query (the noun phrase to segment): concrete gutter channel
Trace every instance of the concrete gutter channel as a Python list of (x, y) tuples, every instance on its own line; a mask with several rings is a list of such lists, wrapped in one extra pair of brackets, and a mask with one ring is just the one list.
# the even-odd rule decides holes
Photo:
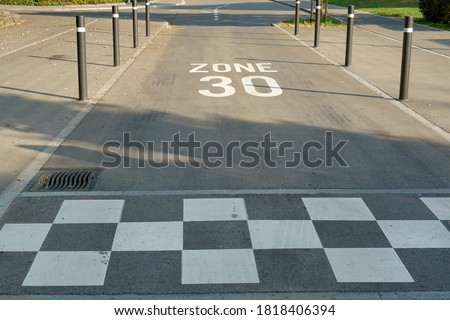
[[(89, 6), (82, 11), (72, 12), (67, 10), (58, 13), (55, 9), (34, 11), (33, 10), (17, 11), (26, 17), (27, 23), (18, 26), (0, 29), (0, 85), (2, 112), (2, 120), (0, 124), (2, 131), (0, 141), (3, 147), (0, 159), (3, 165), (0, 171), (0, 216), (20, 193), (53, 153), (104, 96), (162, 29), (169, 27), (166, 21), (151, 21), (151, 37), (145, 37), (145, 20), (141, 18), (139, 22), (139, 48), (133, 50), (131, 9), (121, 6), (120, 35), (121, 67), (113, 67), (111, 4), (100, 11), (91, 12)], [(86, 21), (88, 92), (88, 101), (77, 101), (78, 96), (75, 15), (85, 15)]]

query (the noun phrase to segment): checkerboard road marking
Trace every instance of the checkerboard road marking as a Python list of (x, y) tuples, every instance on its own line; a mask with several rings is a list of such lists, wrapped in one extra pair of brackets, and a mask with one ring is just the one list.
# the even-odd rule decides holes
[(429, 198), (422, 197), (421, 199), (430, 210), (435, 214), (438, 219), (443, 220), (450, 220), (450, 198), (439, 197)]
[(183, 220), (186, 221), (226, 221), (247, 220), (247, 214), (244, 199), (240, 198), (226, 198), (224, 199), (184, 199)]
[(434, 220), (416, 221), (418, 220), (406, 221), (402, 220), (398, 221), (397, 220), (391, 221), (386, 220), (384, 221), (378, 221), (378, 223), (391, 244), (393, 248), (450, 248), (450, 233), (440, 221)]
[(258, 275), (253, 250), (249, 249), (222, 249), (218, 250), (184, 250), (182, 253), (182, 284), (220, 284), (243, 283), (259, 283)]
[(400, 259), (392, 248), (336, 248), (334, 249), (325, 249), (326, 254), (332, 267), (334, 273), (338, 282), (415, 282)]
[(39, 252), (36, 257), (23, 283), (23, 286), (102, 286), (104, 282), (105, 277), (110, 256), (110, 252), (64, 252)]
[(54, 223), (61, 223), (65, 224), (72, 223), (118, 223), (120, 220), (125, 200), (65, 200), (56, 217)]
[(176, 250), (183, 250), (183, 222), (129, 222), (118, 224), (112, 248), (113, 251), (153, 251)]
[[(294, 216), (289, 220), (263, 220), (252, 220), (248, 218), (245, 201), (241, 198), (219, 198), (183, 199), (183, 221), (137, 222), (120, 222), (125, 200), (65, 200), (53, 221), (54, 226), (84, 230), (82, 226), (107, 224), (115, 226), (115, 234), (110, 232), (111, 239), (105, 242), (106, 251), (95, 251), (87, 245), (77, 251), (50, 250), (51, 246), (43, 246), (50, 238), (52, 223), (6, 223), (0, 231), (0, 252), (38, 252), (22, 283), (24, 287), (42, 286), (103, 286), (111, 254), (115, 251), (131, 254), (135, 252), (161, 254), (173, 254), (175, 250), (180, 253), (171, 265), (181, 273), (180, 285), (221, 284), (257, 284), (261, 281), (255, 255), (264, 256), (265, 252), (284, 252), (289, 257), (288, 250), (307, 251), (311, 249), (324, 250), (337, 283), (413, 283), (412, 274), (417, 274), (417, 269), (410, 273), (402, 260), (408, 252), (395, 250), (438, 249), (447, 251), (450, 247), (450, 232), (440, 220), (376, 220), (362, 198), (330, 198), (302, 197), (303, 202), (311, 219), (299, 215), (298, 221)], [(187, 239), (184, 234), (188, 223), (205, 224), (199, 230), (206, 233), (211, 223), (217, 228), (222, 228), (219, 223), (228, 224), (227, 228), (248, 228), (246, 241), (251, 243), (251, 247), (222, 248), (221, 238), (209, 249), (184, 249)], [(346, 224), (369, 223), (377, 225), (385, 238), (386, 247), (374, 246), (365, 248), (357, 247), (327, 247), (320, 241), (324, 231), (323, 224), (338, 223), (343, 226), (325, 233), (331, 237), (333, 232), (342, 232), (353, 228), (345, 228)], [(448, 220), (450, 198), (420, 198), (438, 219)], [(368, 244), (376, 238), (367, 237)], [(333, 239), (329, 237), (327, 244), (331, 244)], [(275, 270), (271, 277), (277, 277)]]
[(307, 220), (249, 220), (248, 222), (253, 249), (279, 249), (322, 248), (322, 245), (312, 222)]
[(38, 251), (42, 245), (51, 227), (51, 224), (41, 223), (36, 223), (32, 224), (5, 224), (0, 231), (0, 252), (3, 251), (5, 252), (10, 251)]
[(347, 221), (354, 220), (375, 220), (375, 218), (362, 199), (358, 198), (303, 198), (303, 201), (312, 220), (343, 220)]

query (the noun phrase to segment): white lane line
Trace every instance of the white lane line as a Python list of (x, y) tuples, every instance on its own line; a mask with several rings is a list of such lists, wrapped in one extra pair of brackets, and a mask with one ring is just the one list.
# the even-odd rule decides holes
[[(398, 43), (403, 43), (403, 42), (394, 38), (387, 36), (381, 34), (376, 32), (371, 31), (359, 26), (355, 26), (355, 28), (357, 28), (368, 33), (387, 39)], [(433, 51), (416, 45), (412, 45), (412, 48), (424, 51), (425, 52), (440, 56), (445, 58), (450, 59), (450, 56)], [(343, 21), (340, 19), (339, 19), (339, 20)]]
[[(361, 26), (356, 24), (354, 27), (371, 34), (399, 43), (403, 43), (402, 41), (388, 36), (386, 36), (380, 33), (368, 30)], [(450, 59), (449, 55), (442, 54), (435, 51), (430, 50), (420, 46), (414, 45), (412, 45), (412, 48), (424, 51), (425, 52), (437, 55), (445, 58)], [(335, 13), (337, 14), (332, 14), (333, 17), (345, 24), (347, 24), (347, 23), (346, 19), (343, 19), (337, 16), (340, 13)], [(442, 31), (444, 30), (432, 27), (430, 27), (425, 25), (419, 24), (421, 28), (422, 27), (437, 31)], [(389, 19), (397, 21), (402, 21), (401, 19), (393, 17), (383, 16), (383, 18)], [(365, 14), (376, 15), (368, 12), (360, 11), (356, 10), (355, 12), (358, 14)], [(342, 7), (336, 6), (330, 6), (330, 8), (335, 8), (337, 9)], [(285, 0), (280, 3), (287, 2), (286, 0)], [(311, 10), (305, 9), (309, 12)], [(353, 17), (355, 17), (354, 14)], [(276, 1), (278, 0), (273, 0)]]
[(0, 195), (0, 218), (4, 214), (6, 210), (12, 202), (25, 188), (40, 169), (49, 159), (58, 148), (77, 127), (86, 116), (91, 112), (94, 107), (112, 87), (118, 80), (121, 76), (142, 52), (151, 42), (160, 31), (168, 26), (168, 22), (164, 22), (154, 35), (149, 38), (145, 44), (141, 47), (130, 57), (101, 89), (97, 93), (75, 116), (42, 151), (37, 154), (37, 155), (22, 172), (18, 175), (17, 180), (12, 182), (4, 189)]
[(444, 188), (440, 189), (252, 189), (200, 190), (165, 190), (143, 191), (80, 191), (58, 192), (23, 192), (18, 196), (23, 198), (42, 197), (108, 197), (112, 196), (117, 197), (163, 196), (171, 196), (216, 195), (349, 195), (372, 194), (414, 194), (418, 195), (437, 194), (450, 194), (450, 188)]
[(230, 5), (231, 4), (226, 4), (224, 5), (219, 6), (215, 8), (214, 9), (214, 19), (215, 21), (219, 21), (219, 9), (221, 9)]
[[(363, 27), (359, 25), (355, 25), (354, 27), (363, 31), (380, 37), (389, 40), (399, 43), (403, 44), (403, 41), (387, 36), (377, 32), (366, 29)], [(440, 56), (445, 58), (450, 59), (450, 56), (434, 51), (425, 48), (420, 46), (414, 45), (412, 45), (412, 48), (424, 51), (425, 52)], [(334, 15), (334, 19), (335, 18), (345, 24), (347, 24), (347, 21)], [(398, 19), (387, 16), (383, 18), (389, 18), (398, 21)], [(361, 12), (361, 11), (358, 13), (367, 14), (367, 12)], [(427, 27), (429, 26), (419, 25), (422, 27)], [(430, 28), (436, 30), (440, 30), (442, 29)]]
[[(55, 38), (65, 34), (76, 30), (76, 27), (59, 33), (54, 35), (35, 42), (29, 44), (24, 46), (5, 53), (0, 54), (0, 58), (12, 54), (30, 47), (44, 42)], [(95, 20), (86, 24), (86, 26), (90, 25), (99, 21), (96, 18)]]
[(324, 54), (309, 45), (303, 41), (277, 25), (273, 24), (277, 28), (288, 35), (292, 38), (299, 42), (304, 46), (308, 48), (327, 61), (334, 65), (338, 67), (344, 72), (368, 88), (379, 95), (384, 98), (396, 107), (409, 115), (416, 120), (421, 123), (440, 136), (449, 143), (450, 141), (450, 133), (446, 131), (432, 122), (422, 116), (396, 99), (369, 82), (338, 63)]

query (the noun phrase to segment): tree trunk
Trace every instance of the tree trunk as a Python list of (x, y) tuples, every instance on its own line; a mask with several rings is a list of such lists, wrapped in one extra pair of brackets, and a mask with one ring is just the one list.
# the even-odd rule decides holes
[(325, 0), (325, 11), (324, 18), (324, 22), (326, 22), (328, 18), (328, 0)]

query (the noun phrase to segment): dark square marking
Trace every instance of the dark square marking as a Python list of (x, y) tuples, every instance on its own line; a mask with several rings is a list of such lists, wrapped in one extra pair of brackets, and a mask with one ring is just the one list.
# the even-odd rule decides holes
[(246, 195), (244, 198), (249, 219), (254, 220), (306, 220), (310, 219), (309, 215), (299, 195)]
[(292, 291), (323, 290), (331, 290), (335, 288), (337, 283), (332, 270), (325, 253), (323, 249), (306, 249), (286, 250), (254, 250), (255, 258), (257, 265), (261, 288), (259, 289), (270, 291), (281, 291), (288, 292)]
[(248, 225), (246, 221), (208, 221), (206, 222), (185, 222), (183, 231), (184, 233), (184, 249), (190, 250), (201, 249), (235, 249), (252, 248)]
[(435, 220), (437, 219), (428, 207), (415, 195), (405, 195), (397, 194), (393, 195), (383, 194), (379, 194), (375, 195), (367, 195), (362, 198), (377, 220)]
[(111, 251), (113, 241), (115, 234), (117, 224), (111, 224), (53, 224), (40, 250), (41, 251)]
[(146, 196), (144, 197), (134, 197), (126, 199), (121, 219), (121, 222), (146, 222), (169, 221), (183, 221), (183, 198), (176, 196)]
[(314, 221), (313, 223), (324, 248), (374, 248), (391, 247), (390, 243), (379, 226), (376, 221)]
[(54, 220), (64, 200), (60, 198), (38, 197), (33, 197), (31, 198), (16, 198), (7, 211), (1, 221), (2, 223), (53, 223)]
[(396, 252), (415, 281), (416, 285), (425, 290), (442, 291), (450, 291), (450, 249), (446, 248), (447, 249), (396, 249)]
[(0, 252), (0, 294), (16, 294), (20, 292), (22, 284), (35, 257), (37, 253), (35, 252)]
[(444, 225), (449, 231), (450, 233), (450, 220), (441, 220), (441, 221)]
[(167, 294), (178, 291), (181, 285), (181, 251), (137, 252), (112, 252), (110, 259), (107, 273), (105, 278), (104, 287), (105, 291), (115, 294), (154, 294), (163, 293)]

